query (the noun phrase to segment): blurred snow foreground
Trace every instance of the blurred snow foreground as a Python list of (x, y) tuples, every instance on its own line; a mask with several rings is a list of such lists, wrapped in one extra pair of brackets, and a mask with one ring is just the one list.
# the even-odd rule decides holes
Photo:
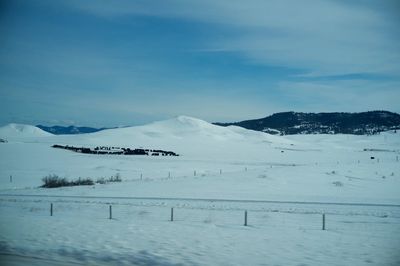
[[(296, 135), (281, 137), (232, 126), (220, 127), (195, 118), (182, 116), (142, 126), (106, 130), (94, 133), (77, 135), (52, 135), (32, 126), (13, 124), (0, 128), (0, 162), (0, 265), (284, 265), (400, 265), (400, 134), (391, 132), (370, 136), (338, 135)], [(180, 157), (167, 157), (83, 154), (50, 147), (55, 144), (90, 147), (109, 146), (170, 150), (178, 153)], [(58, 176), (67, 180), (92, 179), (95, 185), (52, 188), (39, 188), (45, 176)], [(121, 177), (122, 182), (95, 182), (99, 180), (108, 180), (117, 175)], [(323, 214), (325, 214), (325, 227), (323, 231)]]

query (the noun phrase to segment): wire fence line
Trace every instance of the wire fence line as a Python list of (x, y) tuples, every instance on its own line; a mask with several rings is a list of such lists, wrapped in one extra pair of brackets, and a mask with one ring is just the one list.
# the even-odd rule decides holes
[(400, 208), (391, 206), (360, 206), (336, 205), (306, 204), (272, 203), (219, 201), (215, 202), (209, 201), (199, 201), (193, 202), (176, 199), (171, 200), (159, 199), (133, 199), (125, 200), (103, 197), (82, 199), (66, 197), (13, 197), (0, 197), (0, 208), (10, 211), (14, 210), (23, 215), (31, 217), (49, 217), (59, 219), (67, 219), (73, 217), (77, 219), (86, 219), (95, 221), (106, 220), (122, 221), (129, 223), (145, 223), (150, 221), (198, 224), (211, 224), (221, 226), (242, 226), (261, 227), (294, 228), (318, 230), (343, 230), (349, 228), (371, 226), (377, 227), (394, 226), (400, 229)]
[(272, 200), (237, 199), (209, 198), (167, 197), (146, 197), (124, 196), (98, 196), (76, 195), (58, 195), (36, 194), (0, 194), (0, 197), (28, 198), (52, 198), (59, 199), (57, 198), (74, 199), (91, 199), (114, 200), (151, 200), (174, 201), (185, 201), (208, 202), (224, 202), (247, 203), (266, 203), (306, 205), (327, 205), (350, 206), (380, 207), (387, 207), (400, 208), (400, 204), (380, 203), (373, 203), (351, 202), (334, 202), (312, 201), (294, 201)]

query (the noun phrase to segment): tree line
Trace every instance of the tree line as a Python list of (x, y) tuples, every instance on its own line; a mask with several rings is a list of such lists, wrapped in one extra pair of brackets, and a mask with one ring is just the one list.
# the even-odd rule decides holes
[(104, 155), (108, 154), (115, 155), (130, 155), (165, 156), (178, 156), (180, 155), (172, 151), (168, 151), (157, 149), (136, 149), (126, 148), (103, 146), (95, 147), (94, 149), (86, 147), (79, 147), (64, 145), (55, 144), (51, 147), (55, 148), (64, 149), (80, 153), (89, 154), (95, 154)]

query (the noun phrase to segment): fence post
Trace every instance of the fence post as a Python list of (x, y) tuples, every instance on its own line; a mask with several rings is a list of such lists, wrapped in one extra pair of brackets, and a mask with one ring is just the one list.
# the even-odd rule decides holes
[(172, 177), (171, 176), (169, 171), (168, 174), (168, 178)]
[(245, 210), (244, 217), (244, 226), (247, 226), (247, 210)]
[(322, 218), (322, 230), (325, 230), (325, 213), (323, 213)]
[(222, 173), (222, 169), (220, 169), (220, 176)]
[(174, 210), (175, 209), (171, 208), (171, 216), (170, 221), (172, 222), (174, 219)]
[(13, 180), (12, 179), (12, 175), (10, 175), (10, 182), (11, 184)]
[(53, 216), (53, 203), (51, 203), (50, 206), (50, 216)]
[(196, 170), (194, 170), (194, 176), (196, 176)]
[(109, 219), (112, 219), (112, 205), (109, 205)]
[(141, 172), (140, 179), (141, 181), (143, 177), (143, 174)]

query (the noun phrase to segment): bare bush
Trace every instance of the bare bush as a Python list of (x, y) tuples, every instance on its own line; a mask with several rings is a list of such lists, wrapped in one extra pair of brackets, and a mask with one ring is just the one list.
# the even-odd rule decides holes
[(345, 185), (340, 181), (335, 181), (331, 183), (338, 187), (341, 187)]
[(40, 187), (47, 188), (53, 188), (71, 186), (90, 185), (94, 185), (94, 182), (89, 178), (83, 178), (85, 179), (80, 178), (77, 180), (73, 181), (69, 181), (65, 178), (59, 177), (58, 175), (52, 174), (54, 175), (49, 175), (42, 178), (43, 183), (45, 183)]
[(122, 182), (122, 179), (120, 174), (118, 173), (116, 174), (115, 175), (108, 178), (104, 178), (104, 177), (100, 178), (99, 177), (96, 181), (96, 183), (102, 184), (106, 184), (112, 182)]
[(40, 187), (48, 188), (52, 188), (65, 186), (69, 186), (69, 183), (66, 178), (62, 178), (57, 175), (53, 174), (54, 175), (49, 175), (42, 178), (43, 183), (45, 183)]

